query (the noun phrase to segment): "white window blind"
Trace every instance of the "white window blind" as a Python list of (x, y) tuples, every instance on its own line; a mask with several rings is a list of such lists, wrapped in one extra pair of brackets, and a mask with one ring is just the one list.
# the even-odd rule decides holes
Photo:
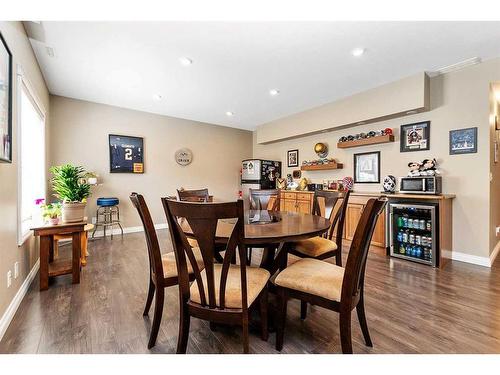
[(36, 101), (27, 84), (21, 76), (19, 80), (18, 88), (20, 91), (18, 97), (18, 103), (19, 107), (18, 116), (19, 126), (18, 130), (19, 144), (19, 220), (18, 224), (19, 238), (19, 244), (23, 243), (29, 235), (32, 222), (32, 214), (35, 208), (35, 199), (46, 197), (45, 144), (45, 116)]

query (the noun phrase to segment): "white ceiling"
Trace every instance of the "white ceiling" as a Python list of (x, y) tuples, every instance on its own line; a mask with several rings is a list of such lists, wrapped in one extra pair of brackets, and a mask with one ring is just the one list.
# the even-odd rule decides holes
[[(258, 125), (423, 71), (431, 71), (476, 56), (486, 59), (500, 56), (500, 22), (259, 22), (255, 23), (229, 22), (42, 22), (45, 42), (32, 40), (33, 47), (51, 93), (58, 95), (172, 116), (245, 129), (254, 129)], [(356, 47), (366, 47), (366, 53), (357, 59), (350, 52)], [(190, 57), (194, 63), (187, 67), (180, 64), (179, 57)], [(53, 47), (56, 56), (49, 57), (45, 46)], [(268, 92), (274, 88), (280, 89), (280, 95), (272, 97)], [(155, 94), (163, 95), (161, 101), (153, 100)], [(235, 112), (233, 117), (226, 116), (226, 111)]]

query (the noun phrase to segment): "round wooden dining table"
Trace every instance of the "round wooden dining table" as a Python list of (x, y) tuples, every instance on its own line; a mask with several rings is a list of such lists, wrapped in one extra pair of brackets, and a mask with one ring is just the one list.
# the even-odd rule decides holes
[[(247, 247), (255, 247), (264, 248), (263, 256), (260, 266), (266, 268), (272, 272), (278, 269), (278, 261), (279, 255), (275, 254), (278, 248), (281, 250), (286, 244), (320, 235), (328, 231), (330, 227), (331, 223), (328, 219), (316, 215), (293, 212), (260, 210), (262, 211), (249, 210), (244, 213), (245, 224), (244, 229), (245, 234), (244, 238), (244, 242)], [(223, 219), (219, 221), (216, 232), (216, 241), (218, 240), (222, 243), (226, 243), (232, 231), (234, 225), (235, 219)], [(192, 231), (186, 221), (182, 221), (181, 226), (186, 235), (192, 235)]]

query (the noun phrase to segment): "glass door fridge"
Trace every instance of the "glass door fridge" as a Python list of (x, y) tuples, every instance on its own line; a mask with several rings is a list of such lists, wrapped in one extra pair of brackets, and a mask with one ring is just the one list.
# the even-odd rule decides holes
[(437, 267), (439, 258), (437, 252), (439, 248), (438, 239), (438, 205), (429, 203), (424, 205), (415, 203), (404, 202), (404, 203), (391, 202), (389, 205), (389, 232), (390, 256), (430, 265)]

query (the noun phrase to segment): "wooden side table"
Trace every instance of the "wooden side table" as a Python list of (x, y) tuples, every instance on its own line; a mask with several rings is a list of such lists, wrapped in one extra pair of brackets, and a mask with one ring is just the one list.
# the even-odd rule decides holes
[[(77, 285), (80, 281), (81, 253), (81, 239), (85, 234), (86, 221), (74, 223), (63, 223), (56, 225), (47, 224), (42, 226), (31, 228), (34, 232), (34, 235), (40, 237), (40, 291), (47, 290), (48, 286), (49, 277), (53, 277), (68, 274), (72, 274), (72, 283)], [(72, 241), (72, 257), (70, 260), (54, 259), (54, 235), (71, 235)]]

